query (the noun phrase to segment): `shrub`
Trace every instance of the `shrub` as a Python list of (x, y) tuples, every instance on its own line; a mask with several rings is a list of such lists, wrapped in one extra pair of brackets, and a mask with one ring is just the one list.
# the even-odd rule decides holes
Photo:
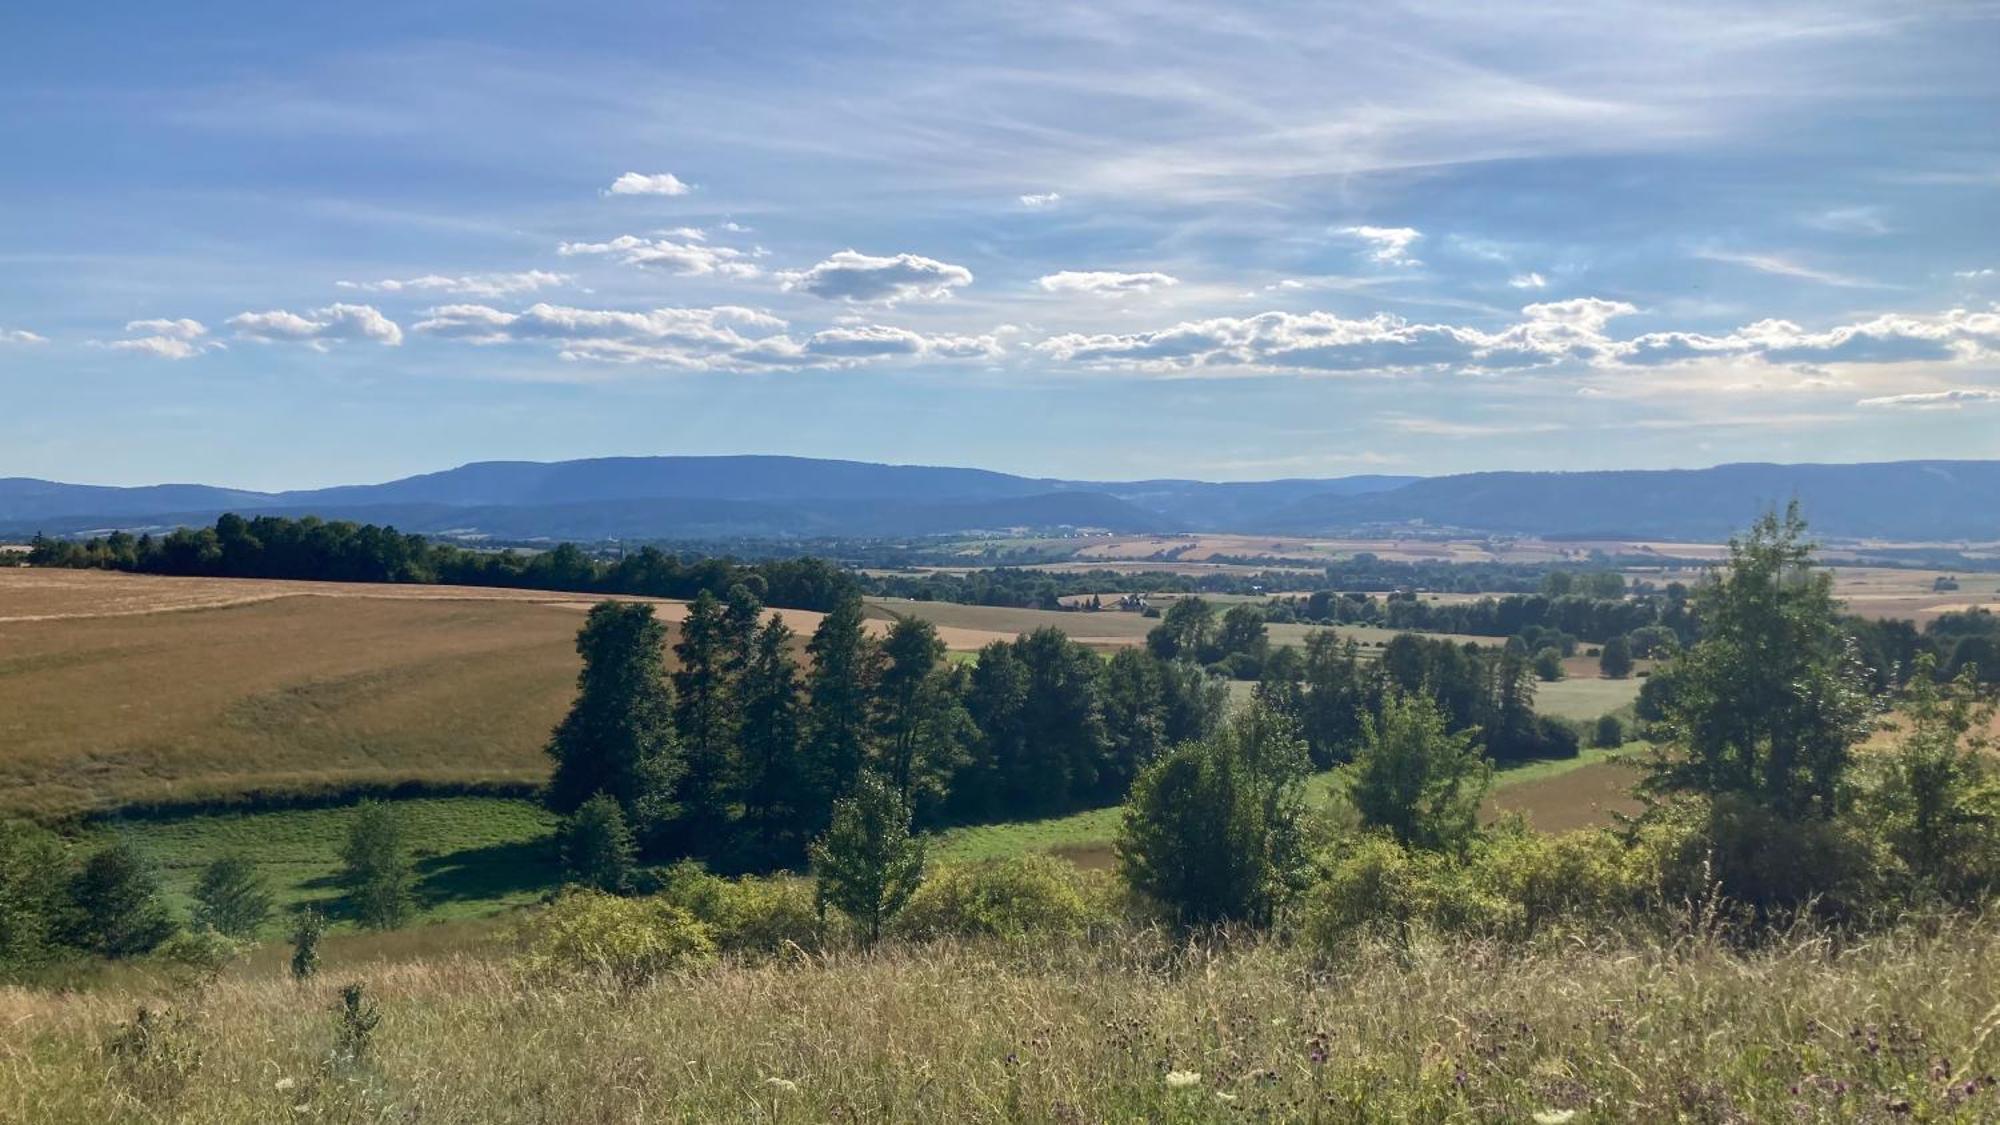
[(324, 916), (315, 909), (307, 907), (298, 914), (293, 930), (289, 938), (293, 951), (290, 961), (290, 972), (293, 979), (302, 982), (310, 979), (317, 973), (319, 965), (319, 946), (325, 931)]
[(255, 867), (246, 857), (231, 854), (217, 858), (204, 868), (193, 893), (195, 904), (190, 918), (197, 928), (206, 928), (231, 938), (252, 937), (270, 914), (273, 902), (268, 886)]
[(75, 907), (72, 943), (113, 959), (148, 953), (172, 935), (176, 927), (160, 898), (159, 884), (151, 869), (133, 847), (121, 840), (93, 854), (71, 882), (70, 895)]
[(155, 951), (155, 956), (162, 962), (194, 982), (212, 980), (243, 951), (237, 942), (216, 929), (204, 927), (176, 932)]
[(358, 807), (343, 851), (342, 883), (348, 890), (351, 907), (357, 921), (366, 928), (391, 929), (406, 921), (415, 908), (414, 877), (404, 827), (398, 815), (388, 805), (369, 800)]
[(607, 794), (599, 793), (583, 802), (564, 824), (560, 850), (566, 871), (578, 883), (596, 889), (615, 892), (625, 888), (631, 877), (636, 846), (633, 834), (616, 799)]
[(1348, 774), (1348, 795), (1365, 826), (1387, 829), (1400, 843), (1438, 851), (1462, 851), (1477, 831), (1477, 810), (1490, 783), (1491, 767), (1474, 745), (1471, 732), (1449, 732), (1445, 716), (1428, 695), (1396, 695), (1384, 701), (1379, 717), (1363, 716), (1364, 747)]
[(1306, 895), (1305, 926), (1309, 938), (1323, 951), (1337, 950), (1359, 932), (1403, 940), (1420, 929), (1483, 937), (1521, 931), (1523, 909), (1478, 882), (1468, 865), (1446, 855), (1402, 847), (1386, 835), (1370, 834), (1343, 840), (1332, 853), (1323, 876)]
[(20, 821), (0, 821), (0, 971), (39, 963), (55, 953), (63, 913), (67, 908), (67, 888), (64, 881), (65, 851), (61, 839), (45, 829)]
[(1104, 893), (1073, 865), (1045, 854), (948, 866), (938, 870), (914, 894), (895, 924), (895, 932), (908, 938), (985, 937), (1016, 939), (1032, 936), (1080, 937), (1094, 924), (1109, 920)]
[(857, 785), (854, 794), (835, 803), (829, 830), (809, 848), (819, 898), (849, 916), (871, 942), (880, 937), (884, 924), (898, 912), (923, 878), (924, 850), (922, 842), (911, 835), (911, 813), (898, 794), (881, 778), (866, 774)]
[(725, 879), (709, 873), (694, 861), (682, 861), (659, 875), (659, 898), (681, 908), (709, 928), (719, 950), (735, 953), (771, 954), (792, 947), (812, 952), (825, 946), (827, 926), (817, 907), (812, 885), (803, 879), (783, 877)]
[(535, 977), (600, 976), (628, 988), (665, 973), (698, 967), (713, 960), (716, 947), (708, 928), (686, 910), (662, 899), (626, 899), (591, 890), (574, 890), (563, 895), (528, 921), (524, 935), (523, 969)]
[(1657, 873), (1659, 891), (1671, 902), (1702, 902), (1716, 894), (1750, 909), (1760, 919), (1790, 913), (1809, 906), (1830, 917), (1859, 917), (1883, 899), (1884, 877), (1896, 867), (1879, 835), (1863, 823), (1848, 819), (1790, 818), (1746, 798), (1727, 794), (1710, 799), (1686, 798), (1654, 807), (1636, 831), (1646, 869)]
[(1115, 846), (1125, 884), (1170, 911), (1179, 922), (1264, 921), (1291, 888), (1303, 854), (1300, 782), (1309, 767), (1306, 749), (1286, 720), (1261, 705), (1241, 713), (1224, 729), (1203, 740), (1180, 746), (1138, 774), (1128, 797)]
[(1905, 706), (1908, 721), (1894, 751), (1882, 758), (1880, 782), (1867, 801), (1868, 812), (1895, 856), (1911, 874), (1916, 893), (1962, 903), (1975, 903), (2000, 887), (2000, 774), (1993, 766), (1991, 738), (1984, 733), (1993, 719), (1993, 703), (1984, 698), (1970, 670), (1951, 682), (1936, 682), (1934, 656), (1919, 655)]
[(1617, 716), (1608, 714), (1601, 717), (1596, 721), (1593, 732), (1593, 745), (1600, 748), (1613, 748), (1623, 745), (1626, 739), (1624, 724)]
[(1581, 738), (1575, 724), (1558, 716), (1542, 715), (1535, 718), (1537, 756), (1549, 758), (1568, 758), (1578, 756), (1581, 748)]
[(1532, 666), (1537, 677), (1544, 682), (1561, 681), (1564, 677), (1563, 654), (1560, 648), (1553, 646), (1545, 646), (1534, 654)]
[(1518, 908), (1522, 935), (1531, 934), (1557, 919), (1606, 923), (1642, 906), (1654, 881), (1637, 854), (1614, 834), (1601, 830), (1584, 830), (1555, 835), (1536, 833), (1516, 823), (1494, 833), (1480, 849), (1473, 863), (1472, 878), (1490, 893)]
[(1630, 642), (1625, 636), (1615, 636), (1603, 647), (1600, 658), (1600, 669), (1603, 676), (1615, 679), (1622, 679), (1631, 675), (1634, 665)]

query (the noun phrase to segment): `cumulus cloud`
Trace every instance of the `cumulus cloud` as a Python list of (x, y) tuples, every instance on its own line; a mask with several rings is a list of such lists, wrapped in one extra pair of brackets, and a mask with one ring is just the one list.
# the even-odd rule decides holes
[(1053, 293), (1086, 294), (1115, 297), (1136, 293), (1145, 294), (1157, 288), (1165, 288), (1180, 284), (1177, 278), (1158, 272), (1129, 273), (1112, 271), (1062, 271), (1039, 278), (1038, 283), (1043, 291)]
[(153, 318), (130, 321), (124, 326), (129, 338), (110, 341), (91, 341), (95, 345), (118, 351), (176, 360), (189, 359), (204, 351), (223, 347), (220, 343), (205, 339), (209, 331), (202, 322), (189, 318)]
[(681, 196), (690, 193), (694, 186), (682, 181), (672, 173), (645, 174), (634, 172), (627, 172), (617, 177), (606, 191), (606, 195), (640, 195)]
[(1764, 320), (1721, 334), (1663, 330), (1622, 339), (1609, 333), (1613, 321), (1638, 312), (1632, 304), (1593, 297), (1526, 305), (1515, 323), (1496, 329), (1439, 323), (1417, 323), (1386, 313), (1356, 320), (1325, 312), (1277, 312), (1185, 322), (1155, 331), (1119, 334), (1064, 333), (1041, 341), (1036, 349), (1060, 362), (1146, 371), (1372, 371), (1528, 369), (1566, 363), (1602, 369), (1633, 369), (1714, 360), (1745, 361), (1776, 366), (1984, 361), (2000, 357), (2000, 305), (1989, 311), (1956, 309), (1936, 314), (1891, 314), (1814, 331), (1784, 320)]
[(1997, 271), (1993, 268), (1980, 268), (1957, 271), (1954, 272), (1953, 277), (1963, 280), (1976, 280), (1994, 277)]
[(1977, 388), (1955, 388), (1936, 392), (1909, 393), (1860, 399), (1858, 405), (1865, 407), (1883, 407), (1928, 410), (1958, 409), (1966, 405), (2000, 403), (2000, 390)]
[(1363, 225), (1339, 228), (1336, 233), (1359, 239), (1367, 245), (1370, 260), (1383, 265), (1412, 266), (1422, 264), (1408, 253), (1409, 247), (1422, 236), (1420, 231), (1407, 227), (1382, 227)]
[(540, 270), (530, 270), (521, 272), (450, 276), (432, 274), (403, 279), (386, 279), (369, 282), (343, 280), (335, 282), (338, 288), (368, 292), (395, 293), (437, 293), (485, 297), (495, 297), (572, 284), (575, 280), (573, 275)]
[(998, 356), (1002, 349), (995, 336), (929, 336), (904, 328), (870, 324), (842, 325), (795, 339), (783, 319), (745, 307), (665, 308), (643, 311), (587, 309), (539, 303), (517, 314), (478, 304), (448, 305), (429, 310), (413, 331), (480, 344), (553, 342), (560, 358), (694, 370), (743, 371), (786, 367), (841, 366), (902, 357), (977, 359)]
[(734, 248), (709, 244), (701, 232), (684, 228), (664, 233), (672, 237), (644, 238), (628, 235), (597, 243), (565, 242), (559, 245), (558, 254), (565, 256), (610, 256), (628, 265), (665, 270), (684, 276), (713, 275), (740, 279), (758, 276), (761, 271), (752, 260), (752, 255)]
[(1547, 287), (1547, 281), (1540, 273), (1531, 271), (1510, 278), (1508, 283), (1511, 287), (1519, 289), (1541, 289)]
[(24, 329), (7, 329), (0, 326), (0, 344), (38, 344), (47, 342), (46, 337)]
[(782, 278), (785, 289), (805, 292), (825, 299), (864, 303), (892, 304), (909, 300), (938, 300), (950, 297), (952, 290), (972, 283), (973, 275), (967, 268), (908, 253), (880, 258), (849, 249), (834, 254), (809, 269), (787, 272)]
[(282, 310), (238, 314), (226, 322), (240, 337), (267, 342), (302, 342), (323, 351), (330, 343), (354, 340), (368, 340), (387, 346), (401, 345), (403, 337), (400, 327), (372, 306), (336, 303), (303, 314)]
[(1860, 322), (1812, 332), (1789, 320), (1766, 319), (1720, 335), (1672, 331), (1645, 334), (1619, 345), (1618, 358), (1621, 363), (1644, 365), (1702, 358), (1753, 356), (1775, 363), (1885, 363), (1986, 358), (2000, 353), (2000, 305), (1986, 312), (1955, 309), (1936, 315), (1887, 314)]
[(1021, 204), (1031, 209), (1041, 209), (1056, 206), (1062, 199), (1060, 192), (1050, 191), (1043, 193), (1022, 194), (1018, 197)]
[(1497, 331), (1442, 324), (1418, 324), (1387, 313), (1355, 320), (1324, 312), (1297, 313), (1278, 312), (1186, 322), (1159, 331), (1128, 334), (1065, 334), (1046, 339), (1036, 347), (1059, 361), (1157, 371), (1220, 369), (1307, 371), (1392, 371), (1434, 368), (1503, 369), (1542, 366), (1573, 357), (1595, 360), (1613, 346), (1601, 333), (1609, 320), (1637, 311), (1625, 302), (1581, 298), (1526, 306), (1521, 322)]

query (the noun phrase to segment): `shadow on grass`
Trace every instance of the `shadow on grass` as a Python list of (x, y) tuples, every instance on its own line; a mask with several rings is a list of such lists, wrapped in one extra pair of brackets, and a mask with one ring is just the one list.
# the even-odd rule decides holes
[(497, 844), (420, 858), (415, 865), (420, 881), (419, 898), (432, 908), (459, 902), (472, 902), (513, 898), (546, 890), (560, 883), (562, 874), (554, 842), (548, 838)]

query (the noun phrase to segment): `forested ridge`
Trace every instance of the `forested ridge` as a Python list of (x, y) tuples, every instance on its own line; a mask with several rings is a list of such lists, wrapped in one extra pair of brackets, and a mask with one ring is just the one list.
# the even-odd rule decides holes
[(37, 535), (28, 554), (29, 565), (108, 569), (165, 575), (461, 585), (609, 593), (687, 599), (705, 590), (719, 595), (742, 583), (771, 605), (825, 611), (856, 590), (853, 576), (817, 558), (806, 557), (744, 562), (719, 557), (687, 558), (649, 546), (603, 559), (567, 542), (539, 552), (477, 550), (438, 542), (387, 527), (343, 521), (223, 515), (212, 528), (182, 528), (161, 536), (117, 532), (80, 542)]

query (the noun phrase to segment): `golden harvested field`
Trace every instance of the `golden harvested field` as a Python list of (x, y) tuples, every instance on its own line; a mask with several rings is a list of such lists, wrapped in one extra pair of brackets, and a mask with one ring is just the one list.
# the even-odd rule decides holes
[(537, 782), (547, 772), (539, 748), (568, 703), (577, 668), (572, 642), (580, 617), (575, 606), (502, 601), (351, 598), (308, 595), (173, 612), (0, 623), (0, 789), (13, 809), (56, 814), (122, 803), (210, 798), (250, 789), (309, 790), (370, 783)]
[[(1865, 617), (1912, 620), (1922, 627), (1943, 613), (1981, 607), (2000, 612), (2000, 573), (1990, 572), (1833, 565), (1828, 569), (1833, 578), (1835, 595), (1843, 600), (1851, 612)], [(1695, 567), (1627, 571), (1628, 577), (1643, 578), (1656, 584), (1680, 581), (1691, 585), (1701, 580), (1705, 572)], [(1934, 585), (1939, 578), (1955, 579), (1958, 590), (1935, 590)]]
[[(540, 748), (571, 699), (577, 666), (572, 643), (591, 595), (472, 588), (167, 578), (95, 572), (0, 569), (0, 810), (55, 816), (118, 804), (209, 799), (253, 790), (316, 791), (356, 785), (413, 782), (443, 785), (538, 782), (547, 772)], [(786, 610), (787, 621), (803, 635), (817, 625), (818, 614)], [(686, 607), (657, 601), (671, 634)]]
[(1158, 622), (1135, 613), (1114, 612), (1085, 613), (879, 598), (866, 601), (869, 618), (886, 622), (895, 615), (915, 616), (934, 623), (947, 646), (956, 650), (974, 650), (994, 640), (1011, 640), (1018, 635), (1048, 626), (1059, 628), (1079, 642), (1096, 647), (1117, 647), (1143, 643), (1145, 635)]
[[(1845, 600), (1852, 612), (1868, 617), (1912, 619), (1922, 626), (1943, 613), (1983, 606), (2000, 612), (2000, 574), (1989, 573), (1854, 567), (1833, 568), (1836, 595)], [(1940, 577), (1955, 579), (1960, 587), (1955, 591), (1935, 591), (1932, 584)]]

